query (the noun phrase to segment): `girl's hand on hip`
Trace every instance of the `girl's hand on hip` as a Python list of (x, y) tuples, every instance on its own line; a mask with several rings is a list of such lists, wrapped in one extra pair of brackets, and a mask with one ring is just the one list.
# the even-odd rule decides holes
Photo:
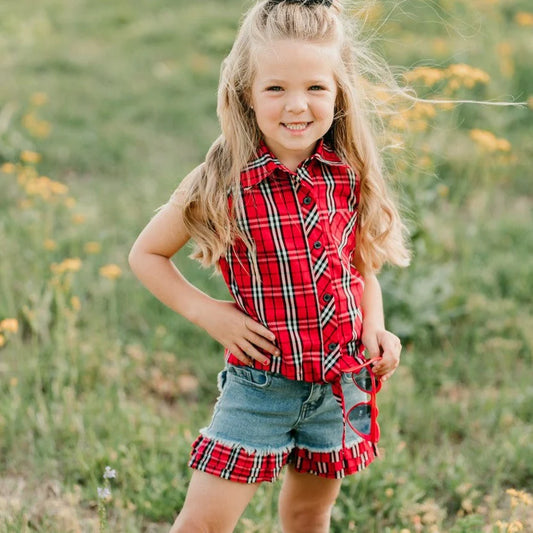
[(400, 356), (402, 347), (400, 339), (392, 333), (384, 329), (364, 331), (362, 339), (370, 358), (376, 357), (380, 357), (380, 361), (376, 362), (373, 366), (374, 373), (383, 381), (387, 381), (392, 375), (400, 363)]
[(212, 306), (207, 309), (205, 319), (201, 325), (209, 335), (219, 342), (242, 362), (250, 366), (254, 359), (265, 365), (269, 363), (269, 358), (260, 352), (259, 347), (275, 356), (281, 355), (278, 347), (274, 344), (275, 338), (274, 334), (261, 324), (255, 321), (248, 315), (239, 310), (234, 302), (215, 300)]

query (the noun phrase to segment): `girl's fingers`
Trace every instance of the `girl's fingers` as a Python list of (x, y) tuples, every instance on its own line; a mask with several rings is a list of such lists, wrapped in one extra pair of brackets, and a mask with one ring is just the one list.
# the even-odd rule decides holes
[(251, 365), (251, 360), (237, 345), (233, 345), (228, 347), (230, 351), (238, 360), (247, 365)]
[(258, 334), (254, 333), (250, 331), (246, 338), (254, 345), (259, 347), (270, 353), (276, 357), (280, 355), (279, 348), (275, 345), (266, 340), (265, 338)]
[(246, 328), (255, 333), (273, 342), (276, 340), (276, 336), (261, 324), (257, 322), (250, 318), (246, 318), (244, 323), (245, 323)]
[(250, 359), (254, 359), (265, 365), (269, 363), (269, 359), (258, 351), (253, 345), (246, 340), (244, 340), (239, 344), (244, 352)]

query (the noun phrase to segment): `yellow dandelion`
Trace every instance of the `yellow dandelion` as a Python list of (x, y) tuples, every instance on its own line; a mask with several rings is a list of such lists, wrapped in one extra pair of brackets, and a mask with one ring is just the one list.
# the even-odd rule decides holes
[(5, 318), (7, 319), (3, 319), (0, 323), (0, 330), (15, 333), (18, 331), (19, 323), (18, 325), (18, 320), (14, 318)]
[(32, 105), (37, 106), (41, 106), (47, 103), (48, 101), (48, 97), (46, 93), (42, 92), (37, 92), (32, 94), (30, 100)]
[(515, 16), (515, 22), (521, 26), (533, 26), (533, 13), (525, 12), (518, 12)]
[(64, 267), (66, 271), (70, 271), (75, 272), (80, 270), (82, 265), (82, 262), (80, 258), (74, 257), (76, 258), (68, 258), (63, 261)]
[(523, 490), (509, 489), (505, 492), (511, 496), (511, 500), (516, 502), (521, 503), (527, 506), (533, 506), (533, 496), (529, 493)]
[(423, 155), (418, 161), (418, 166), (419, 166), (426, 169), (429, 168), (431, 168), (433, 164), (432, 159), (427, 155)]
[(472, 139), (478, 146), (484, 150), (491, 152), (500, 151), (504, 151), (508, 152), (511, 148), (511, 144), (507, 140), (502, 138), (498, 138), (491, 132), (485, 130), (477, 129), (473, 129), (468, 133)]
[(6, 162), (0, 166), (0, 171), (6, 174), (12, 174), (15, 172), (16, 168), (14, 164), (10, 162)]
[(511, 151), (511, 145), (509, 141), (505, 139), (501, 138), (497, 138), (496, 141), (496, 150), (507, 152)]
[(4, 346), (6, 341), (4, 335), (3, 336), (0, 332), (0, 348)]
[(38, 163), (41, 159), (41, 155), (38, 153), (33, 151), (27, 150), (23, 150), (20, 155), (20, 159), (24, 162), (29, 163)]
[(436, 104), (440, 109), (447, 110), (451, 110), (455, 108), (455, 104), (452, 102), (443, 102)]
[(18, 385), (18, 378), (14, 377), (10, 378), (10, 386), (14, 388), (15, 387)]
[(99, 272), (101, 276), (111, 280), (115, 280), (119, 278), (122, 274), (122, 270), (118, 265), (114, 264), (110, 264), (100, 267)]
[(99, 242), (91, 241), (84, 244), (84, 251), (89, 254), (96, 254), (100, 253), (101, 249), (101, 245)]
[(419, 81), (430, 87), (434, 85), (445, 78), (445, 75), (443, 71), (439, 69), (428, 67), (416, 67), (416, 68), (404, 74), (404, 77), (408, 82)]
[(507, 533), (517, 533), (524, 530), (524, 527), (521, 521), (517, 520), (515, 520), (508, 525), (507, 529)]
[(413, 108), (411, 113), (414, 117), (419, 118), (433, 118), (436, 114), (436, 110), (433, 104), (428, 103), (424, 102), (417, 102)]
[(487, 73), (480, 69), (466, 64), (460, 63), (462, 64), (451, 64), (445, 71), (445, 75), (450, 79), (448, 85), (452, 90), (456, 90), (462, 85), (470, 88), (479, 83), (485, 84), (490, 81), (490, 77)]
[(81, 308), (81, 302), (78, 296), (72, 296), (71, 300), (70, 300), (72, 308), (75, 311), (79, 311)]
[(498, 43), (496, 47), (497, 56), (499, 57), (499, 64), (501, 73), (506, 77), (510, 77), (514, 74), (515, 70), (514, 62), (512, 57), (513, 51), (512, 45), (508, 41), (503, 41)]
[(49, 188), (52, 193), (56, 195), (63, 195), (67, 194), (68, 190), (68, 186), (60, 182), (53, 180), (49, 180), (48, 185)]
[(44, 248), (49, 251), (52, 251), (57, 249), (57, 242), (52, 239), (46, 239), (43, 243)]
[(445, 39), (441, 38), (435, 38), (432, 42), (433, 51), (437, 54), (439, 55), (443, 55), (447, 54), (449, 50), (449, 46), (447, 41)]
[(80, 258), (68, 258), (59, 263), (52, 263), (51, 269), (54, 274), (61, 274), (65, 272), (76, 272), (80, 270), (82, 265), (82, 262)]
[(68, 197), (64, 199), (64, 204), (68, 209), (73, 208), (76, 204), (76, 199), (72, 197)]
[(77, 213), (79, 214), (74, 214), (72, 217), (72, 222), (75, 224), (79, 225), (84, 223), (86, 219), (85, 215), (81, 214)]

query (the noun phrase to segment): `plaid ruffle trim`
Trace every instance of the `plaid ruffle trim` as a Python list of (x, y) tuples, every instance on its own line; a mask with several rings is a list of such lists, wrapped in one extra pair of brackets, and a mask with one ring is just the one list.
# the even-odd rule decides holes
[(368, 466), (376, 457), (373, 446), (370, 442), (363, 441), (343, 450), (324, 452), (311, 451), (300, 448), (295, 448), (291, 451), (267, 452), (256, 452), (247, 450), (241, 446), (223, 443), (200, 435), (193, 444), (189, 464), (192, 468), (232, 481), (244, 483), (271, 482), (277, 478), (284, 464), (292, 463), (298, 472), (309, 473), (322, 477), (337, 479), (359, 472)]

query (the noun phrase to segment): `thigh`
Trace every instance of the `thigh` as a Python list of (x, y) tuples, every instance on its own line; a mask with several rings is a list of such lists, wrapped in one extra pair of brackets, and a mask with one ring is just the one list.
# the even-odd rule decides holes
[(310, 507), (329, 507), (334, 504), (340, 490), (342, 479), (336, 479), (326, 478), (310, 474), (297, 472), (292, 464), (287, 467), (280, 495), (280, 502), (296, 506), (303, 502)]
[(199, 471), (194, 471), (189, 486), (183, 508), (169, 533), (205, 531), (215, 533), (228, 533), (232, 532), (239, 518), (256, 491), (260, 484), (249, 484), (233, 482)]
[(287, 469), (280, 495), (279, 503), (280, 515), (285, 532), (297, 531), (316, 532), (328, 531), (331, 511), (340, 490), (342, 480), (320, 477), (310, 474), (297, 472), (291, 464)]

